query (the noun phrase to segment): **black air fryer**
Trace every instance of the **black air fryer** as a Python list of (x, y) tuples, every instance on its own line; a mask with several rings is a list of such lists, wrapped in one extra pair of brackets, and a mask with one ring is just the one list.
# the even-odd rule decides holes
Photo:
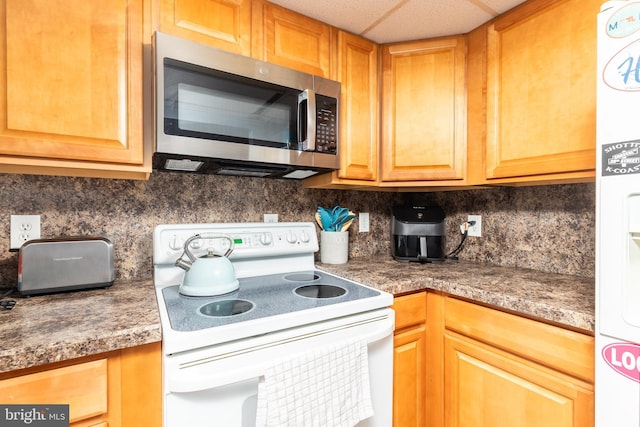
[(397, 206), (393, 208), (392, 227), (393, 258), (403, 262), (427, 262), (442, 261), (446, 258), (444, 252), (445, 232), (445, 227), (444, 223), (445, 215), (444, 211), (438, 206)]

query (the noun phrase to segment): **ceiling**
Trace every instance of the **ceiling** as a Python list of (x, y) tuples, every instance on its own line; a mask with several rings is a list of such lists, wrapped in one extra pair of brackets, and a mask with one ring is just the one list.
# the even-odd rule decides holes
[(270, 2), (364, 37), (377, 43), (386, 43), (429, 38), (457, 34), (464, 34), (519, 4), (525, 0), (269, 0)]

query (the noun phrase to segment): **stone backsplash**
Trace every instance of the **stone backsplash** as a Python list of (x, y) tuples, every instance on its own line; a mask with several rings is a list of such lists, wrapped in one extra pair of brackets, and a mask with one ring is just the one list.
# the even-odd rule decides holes
[(111, 238), (115, 251), (116, 275), (117, 279), (146, 279), (152, 277), (152, 232), (155, 225), (167, 223), (239, 222), (262, 221), (264, 213), (277, 213), (280, 221), (313, 221), (317, 205), (328, 207), (338, 204), (354, 211), (370, 213), (370, 233), (359, 233), (357, 219), (350, 229), (349, 257), (390, 254), (391, 205), (405, 202), (440, 205), (446, 213), (447, 252), (456, 247), (461, 237), (459, 227), (469, 214), (482, 214), (482, 238), (468, 238), (459, 258), (510, 266), (525, 267), (543, 271), (593, 277), (595, 256), (595, 184), (581, 184), (510, 188), (497, 188), (429, 193), (401, 193), (358, 191), (310, 190), (297, 181), (165, 173), (153, 173), (149, 181), (137, 181), (0, 174), (0, 287), (15, 286), (17, 279), (17, 253), (9, 251), (10, 214), (41, 214), (41, 234), (43, 238), (62, 236), (97, 235)]

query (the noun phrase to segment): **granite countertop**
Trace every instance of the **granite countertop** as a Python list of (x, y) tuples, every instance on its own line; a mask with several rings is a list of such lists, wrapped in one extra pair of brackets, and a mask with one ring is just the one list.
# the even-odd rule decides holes
[[(140, 281), (118, 281), (110, 288), (19, 298), (13, 310), (0, 310), (0, 373), (161, 341), (161, 328), (153, 282), (149, 279)], [(553, 274), (533, 270), (459, 261), (432, 264), (400, 263), (389, 257), (355, 258), (342, 265), (317, 264), (317, 268), (397, 295), (427, 289), (435, 290), (590, 333), (594, 331), (594, 279), (576, 276)]]
[(547, 273), (529, 269), (505, 267), (489, 264), (459, 261), (446, 261), (442, 263), (400, 263), (391, 257), (379, 256), (380, 257), (350, 259), (347, 264), (317, 264), (317, 268), (373, 287), (396, 295), (425, 289), (429, 289), (487, 304), (523, 315), (590, 333), (595, 330), (595, 280), (591, 278), (569, 275)]
[(109, 288), (36, 296), (28, 298), (13, 298), (18, 302), (12, 310), (0, 309), (0, 373), (115, 350), (161, 341), (161, 328), (153, 283), (150, 279), (145, 281), (117, 282)]

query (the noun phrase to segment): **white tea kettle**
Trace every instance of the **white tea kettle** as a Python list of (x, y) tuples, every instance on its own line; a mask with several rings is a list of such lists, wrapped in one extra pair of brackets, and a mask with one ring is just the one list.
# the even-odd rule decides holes
[[(234, 241), (232, 237), (226, 234), (210, 233), (205, 233), (192, 236), (185, 242), (183, 254), (176, 260), (175, 265), (185, 271), (185, 275), (182, 283), (179, 288), (179, 293), (188, 296), (214, 296), (228, 293), (237, 290), (239, 286), (239, 282), (236, 277), (235, 270), (228, 256), (234, 250)], [(226, 252), (222, 256), (215, 254), (213, 248), (208, 248), (208, 254), (197, 258), (191, 253), (189, 247), (192, 242), (199, 239), (216, 239), (223, 238), (229, 240), (229, 247)], [(188, 260), (182, 258), (186, 255)]]

